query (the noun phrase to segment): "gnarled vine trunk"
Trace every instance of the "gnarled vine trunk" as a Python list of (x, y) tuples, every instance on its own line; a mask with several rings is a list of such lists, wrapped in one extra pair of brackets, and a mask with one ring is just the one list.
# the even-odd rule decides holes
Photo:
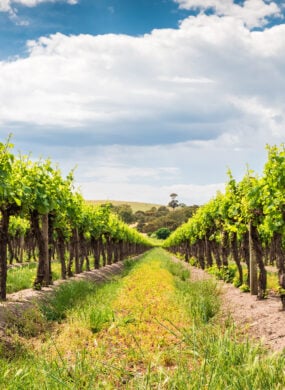
[[(263, 260), (263, 253), (261, 244), (258, 232), (257, 227), (250, 223), (249, 226), (249, 238), (250, 256), (251, 290), (251, 295), (257, 295), (259, 299), (264, 299), (266, 292), (267, 274)], [(256, 284), (256, 265), (258, 265), (259, 271), (258, 284)]]
[(61, 275), (62, 279), (66, 279), (67, 271), (65, 259), (65, 239), (61, 229), (58, 228), (57, 230), (58, 242), (58, 250), (59, 258), (61, 265)]
[(237, 234), (236, 233), (232, 233), (230, 240), (233, 259), (235, 262), (237, 266), (239, 274), (239, 282), (241, 286), (243, 283), (243, 272), (239, 255), (238, 250)]
[(276, 264), (278, 269), (279, 285), (281, 289), (280, 295), (282, 306), (282, 310), (285, 310), (285, 258), (285, 252), (283, 248), (282, 241), (282, 235), (279, 233), (275, 233), (273, 238), (274, 242), (274, 255), (276, 259)]
[[(37, 273), (36, 278), (34, 282), (34, 288), (41, 288), (42, 286), (46, 286), (50, 284), (51, 275), (50, 274), (49, 248), (49, 244), (48, 225), (49, 225), (48, 218), (48, 213), (40, 216), (35, 210), (31, 216), (31, 220), (34, 233), (37, 241), (39, 252), (39, 257), (38, 262)], [(40, 218), (42, 227), (40, 224)]]
[(9, 220), (10, 216), (8, 211), (4, 209), (0, 211), (2, 216), (0, 228), (0, 299), (2, 300), (6, 300), (6, 293), (7, 271), (7, 256), (8, 236)]
[(221, 250), (222, 264), (224, 267), (228, 267), (228, 257), (229, 253), (228, 238), (228, 234), (225, 230), (222, 235)]
[(249, 242), (249, 233), (247, 233), (243, 235), (241, 242), (240, 249), (241, 257), (244, 261), (246, 264), (248, 272), (247, 275), (247, 280), (246, 282), (249, 287), (250, 285), (250, 264), (249, 257), (250, 259)]
[(205, 252), (207, 264), (207, 267), (212, 267), (213, 263), (212, 250), (211, 243), (208, 237), (206, 235), (205, 240)]

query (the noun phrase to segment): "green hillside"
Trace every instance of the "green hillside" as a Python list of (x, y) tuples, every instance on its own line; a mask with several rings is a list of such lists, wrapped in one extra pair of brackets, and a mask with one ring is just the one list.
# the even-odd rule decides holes
[(119, 206), (125, 204), (129, 205), (134, 213), (137, 211), (144, 211), (144, 212), (151, 209), (152, 207), (156, 207), (157, 208), (164, 205), (148, 203), (136, 202), (128, 201), (108, 200), (86, 200), (87, 203), (95, 204), (99, 204), (110, 203), (114, 205), (115, 206)]

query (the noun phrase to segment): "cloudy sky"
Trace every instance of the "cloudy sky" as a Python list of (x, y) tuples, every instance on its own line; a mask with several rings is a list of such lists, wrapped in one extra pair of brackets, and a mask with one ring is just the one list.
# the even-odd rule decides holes
[(33, 157), (50, 157), (59, 164), (64, 174), (76, 166), (76, 181), (86, 199), (107, 199), (134, 200), (166, 204), (172, 191), (179, 194), (179, 200), (189, 204), (203, 204), (225, 183), (227, 167), (231, 168), (236, 178), (241, 179), (248, 165), (260, 174), (266, 158), (265, 144), (279, 144), (285, 140), (285, 1), (263, 0), (7, 0), (0, 0), (0, 141), (12, 133), (16, 151), (31, 153)]

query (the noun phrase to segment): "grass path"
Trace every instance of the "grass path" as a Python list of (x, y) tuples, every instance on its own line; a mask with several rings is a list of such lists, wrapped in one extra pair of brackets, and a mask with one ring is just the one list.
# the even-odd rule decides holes
[[(174, 279), (173, 275), (164, 267), (161, 258), (162, 254), (157, 251), (161, 255), (157, 257), (152, 253), (123, 280), (121, 288), (112, 306), (116, 320), (110, 328), (104, 330), (98, 338), (100, 361), (115, 367), (114, 373), (118, 370), (123, 373), (122, 377), (124, 381), (130, 378), (142, 378), (149, 372), (158, 374), (165, 370), (167, 371), (175, 369), (177, 351), (181, 354), (181, 339), (175, 335), (175, 328), (189, 326), (189, 317), (182, 306), (177, 303)], [(107, 351), (104, 357), (100, 351)]]
[[(177, 368), (177, 359), (181, 360), (184, 355), (185, 364), (188, 364), (187, 351), (183, 349), (183, 343), (180, 335), (175, 334), (177, 328), (189, 327), (191, 322), (189, 316), (177, 298), (174, 275), (166, 268), (169, 257), (161, 249), (156, 249), (145, 256), (143, 260), (137, 264), (131, 272), (112, 287), (111, 285), (106, 286), (100, 300), (105, 302), (108, 295), (109, 309), (103, 309), (101, 314), (95, 314), (89, 301), (70, 311), (68, 315), (68, 321), (57, 329), (57, 334), (50, 345), (49, 341), (45, 346), (46, 353), (54, 359), (58, 356), (63, 360), (75, 363), (82, 352), (96, 363), (95, 368), (98, 388), (125, 388), (126, 384), (132, 388), (143, 387), (150, 378), (158, 377), (155, 381), (162, 377), (168, 377), (170, 372)], [(97, 322), (102, 326), (95, 326), (95, 331), (90, 324), (91, 316), (96, 316)], [(176, 272), (189, 276), (187, 272), (180, 266), (175, 266)], [(80, 337), (73, 338), (74, 333)], [(112, 294), (108, 293), (111, 286)]]
[(23, 319), (10, 319), (11, 344), (6, 355), (0, 341), (0, 388), (5, 390), (62, 389), (180, 389), (203, 390), (210, 389), (255, 390), (285, 389), (284, 371), (285, 360), (283, 355), (269, 356), (258, 345), (251, 345), (233, 326), (229, 318), (220, 318), (219, 313), (219, 293), (213, 280), (189, 282), (189, 272), (182, 265), (173, 263), (170, 256), (159, 247), (149, 252), (136, 262), (127, 262), (124, 275), (115, 277), (111, 282), (99, 286), (86, 281), (62, 285), (53, 297), (44, 306), (34, 309)]

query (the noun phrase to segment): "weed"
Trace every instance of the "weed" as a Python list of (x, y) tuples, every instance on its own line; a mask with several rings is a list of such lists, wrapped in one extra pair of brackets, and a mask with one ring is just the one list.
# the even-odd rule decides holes
[(227, 283), (232, 283), (235, 277), (237, 270), (237, 269), (236, 265), (232, 264), (228, 265), (230, 266), (223, 266), (219, 268), (218, 269), (217, 265), (213, 265), (212, 267), (207, 268), (207, 272), (216, 277), (217, 279), (225, 281)]
[(60, 321), (66, 318), (66, 312), (77, 303), (83, 300), (88, 295), (98, 289), (97, 285), (91, 282), (85, 281), (77, 281), (63, 284), (58, 287), (53, 293), (52, 297), (41, 303), (40, 308), (42, 312), (48, 321)]
[(243, 284), (239, 287), (242, 292), (249, 292), (250, 291), (250, 287), (246, 284)]
[(177, 290), (178, 288), (180, 300), (193, 319), (197, 322), (207, 323), (212, 318), (217, 314), (220, 306), (220, 304), (217, 294), (218, 296), (217, 284), (212, 280), (206, 280), (202, 281), (198, 281), (186, 283), (179, 281), (176, 282)]
[(183, 281), (185, 281), (189, 279), (190, 277), (190, 271), (187, 269), (186, 269), (184, 265), (180, 263), (176, 263), (172, 261), (168, 260), (165, 264), (168, 271), (174, 276), (178, 278)]

